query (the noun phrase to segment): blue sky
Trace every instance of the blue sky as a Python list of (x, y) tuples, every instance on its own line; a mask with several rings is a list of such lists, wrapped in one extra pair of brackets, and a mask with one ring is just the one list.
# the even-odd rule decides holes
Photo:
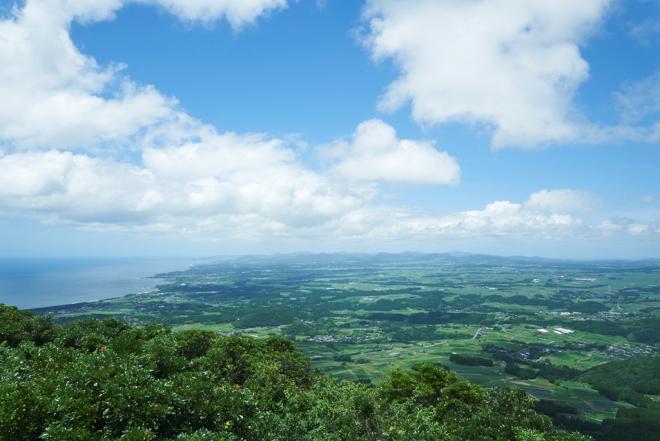
[(233, 0), (200, 0), (198, 9), (181, 0), (125, 1), (30, 0), (26, 3), (0, 1), (4, 17), (0, 34), (0, 94), (9, 97), (0, 113), (0, 238), (3, 255), (114, 254), (219, 254), (240, 252), (450, 250), (563, 257), (660, 257), (660, 2), (589, 0), (577, 7), (568, 1), (410, 1), (372, 0), (366, 2), (258, 0), (249, 8)]

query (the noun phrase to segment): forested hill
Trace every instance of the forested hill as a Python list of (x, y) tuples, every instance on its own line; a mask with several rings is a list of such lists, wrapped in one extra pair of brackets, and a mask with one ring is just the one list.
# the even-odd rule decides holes
[(410, 371), (394, 370), (376, 385), (334, 380), (319, 372), (311, 370), (308, 361), (294, 344), (280, 338), (256, 339), (236, 336), (224, 337), (205, 331), (172, 332), (163, 326), (132, 327), (116, 319), (90, 320), (55, 326), (47, 319), (0, 304), (0, 440), (186, 440), (190, 441), (283, 440), (403, 440), (556, 441), (587, 440), (584, 436), (556, 430), (548, 418), (533, 411), (535, 400), (520, 390), (486, 389), (458, 379), (456, 375), (438, 366), (422, 365)]

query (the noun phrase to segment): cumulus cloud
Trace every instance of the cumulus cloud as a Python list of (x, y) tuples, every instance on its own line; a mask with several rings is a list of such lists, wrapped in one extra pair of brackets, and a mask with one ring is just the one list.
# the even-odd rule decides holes
[[(0, 85), (0, 140), (5, 147), (0, 152), (0, 205), (6, 212), (19, 210), (36, 214), (44, 220), (104, 228), (175, 231), (223, 232), (236, 235), (266, 231), (279, 233), (321, 224), (363, 204), (372, 196), (359, 185), (349, 189), (303, 166), (292, 149), (282, 141), (265, 135), (220, 133), (179, 110), (174, 99), (164, 97), (152, 86), (140, 87), (121, 75), (121, 66), (99, 66), (94, 59), (81, 53), (71, 40), (69, 30), (70, 22), (108, 20), (128, 1), (112, 0), (28, 0), (24, 7), (0, 22)], [(268, 11), (286, 6), (284, 0), (198, 0), (185, 2), (176, 0), (146, 0), (140, 2), (160, 5), (184, 19), (205, 20), (224, 17), (237, 27)]]
[(0, 206), (35, 213), (46, 221), (68, 223), (96, 228), (136, 231), (160, 231), (241, 237), (303, 236), (309, 234), (340, 238), (377, 238), (400, 239), (420, 237), (442, 238), (517, 236), (533, 235), (539, 237), (571, 234), (583, 222), (572, 215), (538, 210), (510, 201), (496, 201), (480, 209), (439, 216), (424, 216), (399, 207), (378, 206), (370, 202), (370, 193), (358, 187), (346, 188), (334, 181), (301, 167), (288, 149), (275, 139), (256, 139), (252, 136), (216, 135), (207, 140), (174, 148), (145, 151), (142, 166), (67, 152), (19, 152), (0, 157)]
[(456, 160), (445, 152), (437, 150), (432, 142), (399, 139), (393, 127), (378, 119), (373, 119), (361, 123), (357, 128), (350, 142), (341, 141), (329, 147), (337, 161), (332, 168), (336, 174), (353, 180), (374, 181), (385, 181), (421, 184), (457, 184), (460, 178), (460, 168)]
[[(66, 147), (95, 143), (127, 136), (171, 113), (171, 103), (151, 87), (139, 88), (126, 79), (112, 96), (103, 96), (109, 85), (115, 81), (116, 67), (101, 69), (94, 60), (81, 54), (71, 41), (67, 27), (69, 19), (63, 11), (55, 9), (58, 2), (37, 1), (27, 3), (24, 9), (17, 12), (15, 17), (0, 22), (0, 94), (0, 137), (19, 147), (51, 146)], [(107, 14), (112, 8), (103, 9), (99, 6), (99, 10), (76, 8), (68, 13), (98, 17)]]
[[(129, 164), (118, 164), (113, 161), (74, 154), (70, 152), (47, 151), (45, 152), (25, 152), (12, 154), (0, 157), (0, 169), (4, 170), (0, 178), (0, 202), (5, 206), (40, 214), (45, 218), (86, 223), (125, 223), (135, 218), (137, 213), (142, 209), (141, 201), (144, 195), (141, 190), (150, 184), (152, 177), (147, 172)], [(127, 210), (129, 206), (136, 209)]]
[(39, 152), (18, 152), (0, 157), (0, 205), (28, 210), (50, 220), (85, 225), (103, 225), (125, 229), (143, 228), (166, 229), (178, 232), (193, 230), (212, 232), (223, 229), (232, 222), (239, 226), (238, 219), (250, 220), (255, 234), (267, 229), (273, 232), (322, 224), (364, 204), (368, 196), (341, 188), (322, 176), (305, 169), (295, 159), (291, 150), (282, 145), (280, 141), (252, 135), (218, 134), (199, 142), (159, 150), (147, 148), (143, 154), (143, 166), (68, 152), (51, 151)]
[(559, 142), (575, 138), (580, 130), (579, 116), (575, 116), (572, 100), (578, 86), (588, 78), (589, 66), (581, 56), (580, 47), (605, 13), (610, 0), (588, 0), (577, 2), (569, 0), (470, 0), (415, 0), (404, 2), (392, 0), (369, 0), (363, 15), (368, 27), (363, 40), (376, 59), (391, 58), (401, 70), (401, 76), (389, 86), (380, 104), (383, 110), (392, 110), (410, 102), (414, 118), (421, 123), (432, 124), (461, 121), (492, 127), (494, 147), (510, 146), (531, 147), (550, 142)]
[(599, 198), (595, 195), (586, 191), (570, 189), (565, 189), (549, 190), (545, 189), (531, 194), (525, 205), (529, 208), (545, 211), (564, 212), (584, 212), (593, 210), (599, 204)]
[[(588, 230), (574, 212), (587, 205), (588, 196), (574, 190), (546, 190), (533, 194), (527, 202), (497, 201), (479, 209), (432, 216), (400, 207), (378, 205), (376, 196), (379, 181), (422, 184), (451, 184), (459, 182), (460, 168), (453, 157), (437, 149), (431, 141), (399, 139), (393, 127), (377, 119), (360, 124), (351, 138), (325, 147), (330, 161), (327, 169), (314, 170), (301, 161), (298, 150), (285, 141), (265, 134), (223, 133), (181, 111), (173, 98), (163, 96), (154, 86), (139, 86), (123, 75), (121, 65), (100, 66), (94, 59), (80, 52), (69, 37), (70, 22), (108, 20), (129, 0), (28, 0), (24, 7), (0, 22), (0, 193), (0, 211), (5, 217), (15, 213), (35, 216), (47, 222), (71, 224), (88, 228), (133, 231), (157, 231), (198, 235), (205, 238), (325, 237), (332, 238), (484, 237), (519, 236), (545, 237), (572, 236)], [(142, 3), (157, 4), (186, 20), (228, 19), (236, 28), (254, 20), (259, 16), (286, 5), (286, 1), (266, 0), (135, 0)], [(620, 228), (633, 234), (640, 229), (629, 222)], [(505, 125), (497, 128), (507, 135), (516, 131)], [(658, 225), (636, 234), (653, 234)]]
[[(0, 137), (13, 146), (21, 148), (45, 147), (68, 148), (89, 148), (121, 140), (125, 142), (145, 128), (160, 124), (169, 124), (177, 117), (176, 100), (164, 96), (151, 86), (139, 86), (121, 74), (122, 65), (101, 66), (92, 58), (81, 53), (71, 40), (68, 27), (72, 21), (96, 21), (109, 19), (129, 0), (28, 0), (23, 8), (14, 10), (13, 16), (0, 21), (0, 110)], [(225, 17), (236, 27), (252, 21), (265, 12), (286, 5), (286, 0), (147, 0), (143, 3), (159, 4), (184, 19), (210, 20)]]
[(538, 206), (506, 200), (495, 201), (482, 208), (441, 215), (428, 215), (402, 207), (381, 205), (374, 202), (371, 186), (349, 186), (303, 167), (296, 158), (294, 152), (279, 140), (257, 135), (214, 134), (200, 141), (162, 149), (145, 148), (140, 165), (78, 153), (51, 151), (17, 152), (0, 156), (0, 211), (30, 213), (49, 223), (62, 223), (100, 230), (139, 232), (159, 232), (215, 239), (331, 238), (335, 240), (374, 240), (514, 238), (552, 239), (571, 238), (607, 238), (623, 232), (636, 236), (654, 234), (648, 224), (635, 221), (607, 221), (593, 226), (558, 206), (553, 211), (549, 205)]

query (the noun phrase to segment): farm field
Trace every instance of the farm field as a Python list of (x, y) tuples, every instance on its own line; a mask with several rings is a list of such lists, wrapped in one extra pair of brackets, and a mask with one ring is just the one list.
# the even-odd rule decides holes
[[(114, 316), (138, 325), (153, 322), (169, 324), (174, 330), (205, 329), (224, 334), (241, 333), (254, 336), (280, 335), (295, 341), (311, 359), (314, 366), (339, 378), (369, 383), (398, 367), (408, 368), (421, 363), (442, 364), (468, 380), (485, 386), (521, 388), (550, 405), (552, 415), (596, 423), (616, 416), (618, 410), (641, 405), (639, 400), (623, 393), (613, 393), (584, 373), (617, 360), (657, 359), (660, 347), (660, 263), (656, 261), (624, 262), (579, 262), (467, 255), (393, 254), (367, 255), (339, 254), (227, 258), (186, 271), (157, 275), (167, 281), (152, 292), (96, 302), (38, 309), (39, 313), (52, 315), (57, 322)], [(645, 397), (657, 404), (659, 390), (646, 388)]]

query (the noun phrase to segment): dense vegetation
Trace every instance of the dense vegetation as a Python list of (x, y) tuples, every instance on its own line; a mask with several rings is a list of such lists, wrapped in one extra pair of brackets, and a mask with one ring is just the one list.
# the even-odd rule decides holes
[(493, 361), (489, 359), (481, 357), (471, 356), (456, 354), (451, 354), (449, 358), (450, 361), (459, 364), (469, 366), (493, 366)]
[(637, 357), (624, 360), (616, 361), (597, 366), (585, 372), (580, 378), (593, 386), (603, 394), (610, 396), (614, 399), (627, 401), (633, 404), (650, 404), (651, 400), (645, 395), (660, 395), (660, 357)]
[(10, 307), (0, 307), (0, 440), (157, 440), (170, 439), (194, 441), (277, 440), (456, 440), (579, 441), (587, 438), (554, 429), (548, 418), (534, 412), (535, 400), (521, 390), (487, 389), (460, 380), (444, 368), (427, 364), (408, 371), (394, 370), (376, 386), (337, 380), (311, 369), (308, 361), (292, 342), (278, 338), (257, 339), (241, 336), (222, 337), (215, 333), (197, 330), (174, 333), (160, 325), (132, 327), (117, 319), (85, 320), (53, 327), (50, 321)]
[(441, 365), (483, 387), (517, 387), (543, 400), (537, 410), (552, 417), (557, 424), (610, 441), (625, 440), (636, 431), (620, 429), (629, 425), (646, 432), (637, 439), (660, 439), (660, 429), (646, 423), (656, 418), (652, 403), (660, 403), (660, 395), (656, 389), (636, 390), (619, 386), (634, 383), (642, 371), (615, 366), (606, 376), (608, 383), (596, 380), (597, 367), (628, 360), (652, 360), (660, 356), (660, 261), (582, 262), (484, 256), (404, 253), (370, 255), (348, 254), (323, 254), (239, 257), (226, 259), (159, 276), (163, 282), (152, 292), (88, 303), (45, 308), (35, 311), (61, 324), (87, 318), (117, 318), (138, 326), (162, 323), (177, 331), (196, 329), (227, 336), (239, 334), (262, 338), (283, 337), (294, 342), (311, 361), (311, 365), (335, 378), (376, 385), (396, 367), (409, 372), (413, 367), (426, 364)]
[(660, 394), (660, 357), (646, 357), (644, 358), (634, 358), (612, 362), (598, 366), (587, 371), (580, 376), (581, 380), (589, 383), (601, 393), (609, 398), (627, 402), (637, 407), (631, 408), (625, 408), (618, 410), (615, 420), (606, 420), (603, 425), (613, 438), (619, 440), (629, 440), (652, 439), (660, 437), (660, 403), (648, 397)]

